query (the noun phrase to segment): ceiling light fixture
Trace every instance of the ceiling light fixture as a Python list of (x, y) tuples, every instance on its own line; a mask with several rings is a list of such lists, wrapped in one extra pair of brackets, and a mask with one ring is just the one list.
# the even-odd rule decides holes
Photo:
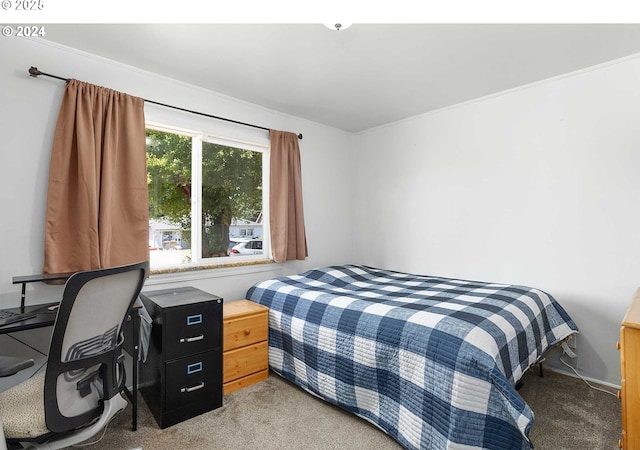
[(338, 31), (346, 29), (352, 25), (351, 23), (335, 23), (331, 24), (328, 23), (324, 24), (329, 29)]

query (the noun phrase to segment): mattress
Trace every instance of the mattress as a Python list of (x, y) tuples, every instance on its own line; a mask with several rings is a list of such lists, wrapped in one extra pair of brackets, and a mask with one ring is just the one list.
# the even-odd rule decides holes
[(535, 416), (514, 387), (525, 371), (537, 362), (548, 348), (578, 331), (577, 326), (552, 296), (536, 288), (411, 274), (359, 265), (342, 265), (311, 270), (301, 274), (261, 281), (248, 290), (246, 298), (269, 307), (269, 362), (272, 370), (311, 393), (373, 423), (408, 449), (528, 449), (533, 447), (528, 435)]

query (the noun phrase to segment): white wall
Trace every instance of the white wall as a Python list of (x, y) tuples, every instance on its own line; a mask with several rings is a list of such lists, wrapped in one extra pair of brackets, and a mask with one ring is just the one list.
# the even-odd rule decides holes
[[(65, 83), (49, 78), (30, 79), (27, 72), (32, 65), (45, 72), (65, 77), (72, 77), (159, 102), (272, 128), (302, 133), (301, 150), (304, 201), (309, 257), (306, 261), (231, 270), (226, 269), (170, 276), (152, 276), (147, 285), (147, 290), (188, 284), (204, 289), (230, 300), (241, 298), (255, 281), (273, 276), (291, 273), (317, 266), (342, 262), (351, 252), (351, 220), (350, 203), (344, 193), (350, 188), (349, 145), (352, 137), (345, 132), (286, 115), (193, 86), (41, 40), (8, 38), (0, 40), (0, 132), (2, 147), (2, 176), (0, 180), (0, 233), (2, 245), (0, 261), (0, 307), (15, 306), (19, 301), (19, 287), (11, 284), (12, 276), (40, 273), (42, 269), (46, 194), (51, 143)], [(254, 140), (267, 140), (267, 132), (147, 105), (145, 111), (147, 119), (156, 121), (173, 120), (172, 124), (190, 127), (196, 122), (209, 132)], [(33, 303), (60, 296), (60, 287), (29, 285), (28, 301)]]
[(621, 321), (635, 289), (640, 285), (640, 111), (640, 57), (635, 57), (385, 126), (357, 135), (355, 146), (356, 171), (354, 181), (355, 229), (370, 230), (367, 234), (354, 233), (358, 261), (368, 264), (419, 273), (534, 286), (553, 294), (580, 326), (578, 367), (588, 377), (619, 385), (619, 355), (615, 348)]

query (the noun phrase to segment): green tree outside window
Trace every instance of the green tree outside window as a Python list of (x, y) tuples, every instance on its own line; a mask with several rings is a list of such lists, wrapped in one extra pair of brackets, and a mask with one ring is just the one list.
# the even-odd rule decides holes
[[(202, 258), (227, 256), (229, 241), (229, 228), (233, 219), (242, 219), (255, 222), (261, 217), (262, 205), (262, 153), (254, 151), (207, 142), (202, 143)], [(192, 137), (151, 129), (147, 129), (147, 162), (149, 197), (149, 219), (163, 220), (181, 226), (184, 244), (191, 246), (191, 208), (192, 186), (191, 165)]]

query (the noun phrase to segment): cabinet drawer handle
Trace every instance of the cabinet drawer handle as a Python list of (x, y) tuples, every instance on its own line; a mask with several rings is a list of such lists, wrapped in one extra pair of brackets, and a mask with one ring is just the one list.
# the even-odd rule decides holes
[(251, 333), (251, 329), (245, 329), (244, 332), (245, 336), (247, 336)]
[(202, 382), (200, 384), (190, 387), (185, 387), (181, 389), (181, 393), (188, 393), (204, 388), (205, 384), (206, 383)]
[(621, 346), (620, 347), (620, 342), (616, 342), (616, 349), (619, 350), (620, 350)]
[(203, 340), (205, 335), (201, 334), (200, 335), (192, 337), (184, 338), (180, 338), (180, 343), (188, 343)]
[(622, 399), (622, 395), (620, 390), (618, 390), (617, 393), (617, 397), (620, 401)]

